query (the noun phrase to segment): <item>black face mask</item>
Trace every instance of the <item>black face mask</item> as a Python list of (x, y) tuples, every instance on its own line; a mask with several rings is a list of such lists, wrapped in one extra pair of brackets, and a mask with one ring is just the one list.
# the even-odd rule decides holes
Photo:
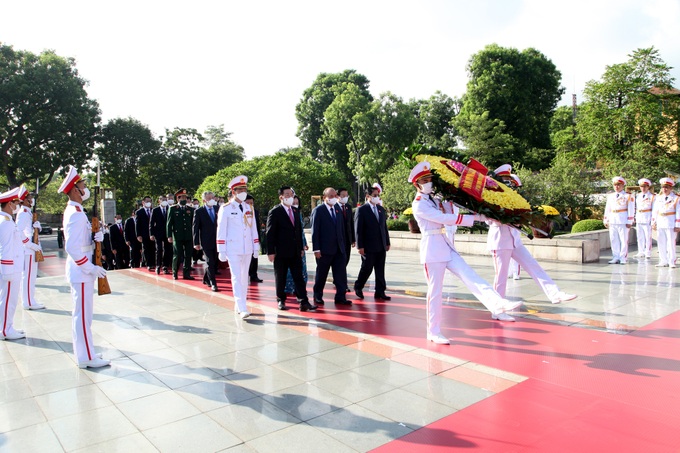
[(185, 206), (187, 203), (187, 201), (185, 200), (180, 200), (179, 203), (180, 205)]

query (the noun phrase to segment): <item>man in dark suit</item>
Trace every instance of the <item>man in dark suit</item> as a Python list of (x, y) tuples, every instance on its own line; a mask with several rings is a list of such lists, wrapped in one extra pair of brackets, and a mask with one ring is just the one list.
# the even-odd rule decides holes
[(115, 217), (115, 222), (110, 229), (110, 240), (112, 251), (114, 256), (115, 269), (125, 269), (129, 267), (130, 254), (129, 247), (126, 243), (123, 229), (122, 218), (118, 213)]
[(216, 203), (213, 192), (205, 191), (202, 196), (203, 202), (203, 206), (196, 209), (194, 213), (192, 230), (193, 232), (193, 242), (195, 250), (203, 250), (203, 255), (206, 261), (206, 265), (203, 279), (203, 283), (211, 287), (212, 291), (217, 292), (218, 288), (216, 282), (217, 263), (218, 259), (216, 239), (217, 227), (217, 211), (215, 208)]
[(366, 203), (357, 209), (355, 215), (355, 228), (358, 251), (362, 259), (360, 271), (354, 286), (355, 293), (359, 299), (364, 299), (363, 289), (372, 272), (375, 271), (375, 288), (374, 299), (379, 300), (388, 300), (392, 298), (386, 295), (385, 267), (386, 253), (390, 248), (390, 240), (386, 222), (387, 213), (380, 204), (380, 192), (378, 188), (374, 187), (365, 190)]
[[(343, 216), (345, 232), (345, 245), (346, 269), (349, 262), (351, 254), (351, 248), (355, 246), (355, 231), (353, 213), (349, 200), (348, 190), (344, 188), (338, 188), (337, 193), (339, 198), (338, 203)], [(347, 292), (349, 292), (349, 286), (346, 281)]]
[(266, 233), (268, 248), (268, 259), (274, 266), (277, 302), (279, 310), (288, 310), (285, 304), (286, 298), (285, 286), (287, 274), (289, 269), (293, 278), (296, 297), (299, 304), (300, 311), (310, 311), (317, 310), (316, 306), (310, 304), (302, 271), (302, 255), (304, 254), (302, 225), (298, 211), (292, 207), (294, 194), (292, 188), (288, 186), (282, 186), (278, 192), (281, 203), (270, 210), (267, 219)]
[(130, 267), (135, 268), (140, 267), (142, 244), (137, 240), (136, 229), (136, 220), (135, 222), (136, 211), (133, 210), (130, 217), (125, 221), (124, 232), (124, 240), (129, 248), (131, 257), (130, 260)]
[(169, 274), (172, 260), (172, 247), (167, 238), (166, 226), (167, 222), (168, 204), (166, 196), (162, 195), (158, 197), (158, 206), (152, 210), (149, 226), (149, 232), (150, 240), (155, 242), (156, 274), (160, 274), (161, 268), (165, 274)]
[(346, 298), (346, 264), (344, 239), (345, 235), (344, 224), (342, 214), (337, 204), (337, 193), (335, 189), (329, 187), (324, 190), (323, 197), (323, 203), (314, 209), (311, 216), (312, 246), (317, 264), (314, 288), (314, 304), (323, 305), (323, 292), (329, 271), (332, 267), (334, 280), (336, 284), (335, 304), (340, 305), (352, 305)]
[(101, 250), (102, 252), (102, 267), (106, 270), (114, 270), (114, 257), (113, 250), (111, 245), (110, 230), (113, 224), (110, 223), (103, 227), (103, 238)]
[(137, 239), (142, 244), (142, 251), (148, 270), (153, 271), (155, 267), (155, 243), (150, 238), (149, 227), (151, 216), (151, 196), (147, 196), (143, 198), (142, 207), (136, 211), (135, 222), (136, 228), (135, 228)]

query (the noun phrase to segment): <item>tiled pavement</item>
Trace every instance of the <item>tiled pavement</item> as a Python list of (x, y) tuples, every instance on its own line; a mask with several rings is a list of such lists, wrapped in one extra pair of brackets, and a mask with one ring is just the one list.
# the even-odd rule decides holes
[[(272, 274), (266, 259), (260, 259), (263, 284), (252, 286), (253, 316), (244, 321), (234, 315), (230, 290), (214, 293), (142, 271), (109, 272), (113, 294), (95, 298), (94, 336), (97, 349), (113, 362), (111, 367), (95, 370), (77, 369), (71, 351), (69, 286), (59, 274), (62, 251), (51, 251), (38, 278), (38, 299), (49, 307), (40, 313), (18, 310), (15, 323), (27, 331), (28, 339), (0, 342), (0, 451), (140, 451), (318, 452), (365, 451), (382, 446), (390, 452), (393, 439), (413, 439), (421, 428), (482, 406), (474, 404), (494, 399), (528, 378), (510, 366), (494, 366), (494, 348), (467, 355), (473, 334), (498, 331), (498, 327), (453, 277), (447, 277), (448, 304), (461, 308), (446, 308), (453, 346), (434, 346), (421, 338), (425, 323), (417, 314), (423, 305), (424, 279), (415, 252), (390, 251), (387, 273), (389, 289), (399, 296), (387, 316), (373, 316), (381, 308), (374, 303), (355, 304), (353, 317), (327, 306), (328, 315), (303, 315), (294, 310), (279, 313), (273, 302)], [(517, 323), (508, 326), (532, 331), (546, 321), (568, 332), (587, 332), (593, 329), (610, 338), (635, 331), (680, 309), (675, 272), (644, 263), (621, 266), (542, 263), (564, 290), (578, 293), (581, 298), (560, 306), (550, 305), (534, 283), (526, 279), (508, 283), (509, 296), (522, 298), (528, 303)], [(488, 280), (492, 276), (491, 260), (484, 257), (465, 257)], [(356, 276), (359, 258), (356, 254), (350, 263), (349, 276)], [(472, 448), (475, 442), (451, 442), (448, 447)], [(507, 335), (500, 345), (516, 344)], [(677, 374), (680, 369), (674, 362), (669, 369)]]

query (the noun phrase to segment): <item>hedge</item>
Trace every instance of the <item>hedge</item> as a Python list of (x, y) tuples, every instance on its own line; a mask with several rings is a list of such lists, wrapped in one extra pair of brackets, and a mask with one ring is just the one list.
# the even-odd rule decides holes
[(582, 220), (575, 223), (572, 228), (571, 233), (575, 233), (593, 231), (605, 229), (603, 221), (598, 219), (585, 219), (587, 220)]

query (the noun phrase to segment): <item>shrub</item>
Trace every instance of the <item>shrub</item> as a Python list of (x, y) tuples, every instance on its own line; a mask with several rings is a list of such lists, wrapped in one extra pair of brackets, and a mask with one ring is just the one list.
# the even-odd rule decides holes
[(399, 219), (387, 219), (387, 224), (388, 230), (399, 231), (409, 231), (408, 223)]
[(575, 223), (572, 228), (571, 233), (575, 233), (600, 230), (605, 229), (603, 221), (598, 219), (585, 219), (587, 220), (582, 220)]

